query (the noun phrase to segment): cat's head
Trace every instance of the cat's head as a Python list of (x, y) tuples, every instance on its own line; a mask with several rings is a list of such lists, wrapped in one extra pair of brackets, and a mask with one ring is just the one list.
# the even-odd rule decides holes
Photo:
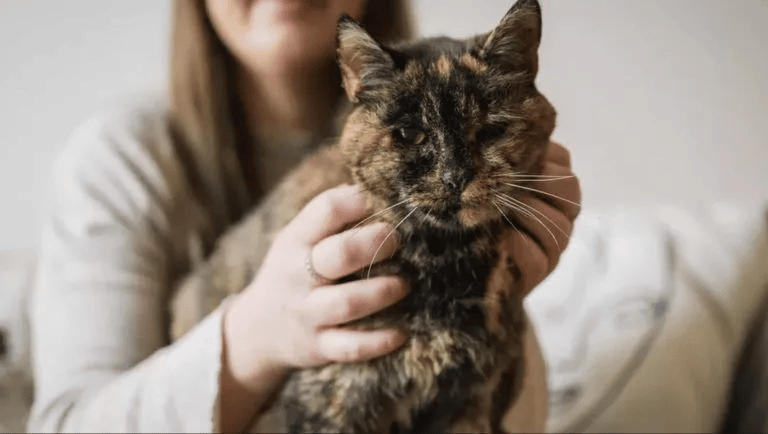
[(340, 20), (338, 30), (338, 57), (347, 96), (355, 104), (341, 137), (342, 150), (356, 182), (362, 185), (382, 207), (399, 203), (397, 216), (410, 214), (432, 225), (448, 229), (467, 229), (502, 219), (505, 197), (515, 197), (525, 190), (513, 187), (527, 175), (538, 173), (555, 121), (555, 110), (533, 85), (538, 69), (538, 50), (541, 34), (541, 13), (537, 0), (518, 0), (491, 32), (464, 40), (434, 38), (386, 47), (376, 41), (358, 24), (346, 17)]

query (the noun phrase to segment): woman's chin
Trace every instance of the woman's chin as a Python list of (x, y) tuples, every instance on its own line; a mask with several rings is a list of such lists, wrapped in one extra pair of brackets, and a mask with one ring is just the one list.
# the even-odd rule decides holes
[(257, 0), (250, 3), (252, 17), (256, 16), (270, 19), (276, 21), (309, 20), (321, 17), (329, 12), (329, 0)]
[(364, 1), (360, 0), (207, 0), (209, 15), (220, 37), (239, 60), (252, 70), (270, 73), (289, 73), (298, 69), (317, 66), (317, 62), (335, 58), (337, 21), (344, 11), (357, 18), (363, 14)]
[(322, 32), (299, 25), (281, 25), (274, 26), (270, 29), (258, 29), (258, 35), (253, 35), (249, 39), (249, 47), (244, 48), (249, 52), (242, 56), (238, 56), (248, 61), (250, 67), (255, 70), (271, 74), (287, 73), (311, 67), (316, 66), (318, 61), (325, 59), (333, 59), (335, 52), (333, 42), (323, 41), (327, 36)]

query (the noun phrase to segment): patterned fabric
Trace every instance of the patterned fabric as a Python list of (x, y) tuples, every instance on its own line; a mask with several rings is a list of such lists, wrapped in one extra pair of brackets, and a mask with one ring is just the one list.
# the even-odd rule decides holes
[[(527, 309), (536, 328), (549, 366), (550, 400), (549, 430), (558, 432), (717, 432), (728, 402), (734, 366), (761, 303), (765, 299), (768, 280), (768, 237), (763, 211), (748, 212), (738, 207), (719, 205), (705, 212), (690, 213), (674, 208), (635, 209), (623, 208), (597, 213), (585, 213), (578, 222), (572, 242), (559, 267), (527, 300)], [(766, 371), (765, 359), (754, 368)]]

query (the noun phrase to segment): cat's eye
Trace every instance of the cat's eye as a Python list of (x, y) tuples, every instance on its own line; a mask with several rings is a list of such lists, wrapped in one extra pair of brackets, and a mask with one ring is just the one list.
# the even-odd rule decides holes
[(494, 141), (499, 139), (504, 136), (507, 130), (506, 125), (496, 124), (487, 124), (480, 129), (476, 134), (476, 140), (481, 143), (486, 142)]
[(425, 133), (421, 130), (416, 128), (400, 128), (396, 130), (396, 134), (401, 141), (405, 143), (412, 144), (419, 144), (423, 141), (425, 137)]

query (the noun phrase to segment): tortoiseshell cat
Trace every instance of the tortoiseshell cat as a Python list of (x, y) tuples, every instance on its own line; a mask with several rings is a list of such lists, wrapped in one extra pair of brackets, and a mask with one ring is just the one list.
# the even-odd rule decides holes
[[(226, 296), (243, 290), (258, 269), (276, 231), (288, 223), (313, 196), (342, 183), (361, 184), (374, 211), (387, 209), (376, 217), (397, 226), (400, 248), (393, 258), (373, 268), (373, 274), (396, 274), (405, 277), (412, 291), (404, 300), (379, 313), (347, 326), (365, 329), (386, 325), (404, 327), (411, 333), (409, 342), (391, 354), (368, 362), (329, 365), (294, 372), (274, 402), (291, 432), (336, 432), (395, 433), (418, 432), (498, 432), (503, 413), (516, 398), (522, 379), (522, 335), (524, 324), (522, 302), (516, 290), (517, 271), (508, 254), (498, 248), (500, 235), (510, 222), (497, 205), (497, 195), (518, 196), (522, 190), (510, 186), (514, 175), (538, 174), (555, 122), (555, 111), (535, 87), (541, 31), (540, 7), (536, 0), (518, 0), (492, 32), (463, 40), (435, 38), (386, 47), (373, 40), (358, 24), (344, 16), (338, 25), (338, 55), (346, 93), (353, 104), (338, 143), (325, 147), (294, 170), (259, 208), (223, 237), (211, 258), (182, 284), (175, 303), (173, 335), (177, 338)], [(190, 312), (183, 300), (198, 297), (207, 300), (201, 312)]]

